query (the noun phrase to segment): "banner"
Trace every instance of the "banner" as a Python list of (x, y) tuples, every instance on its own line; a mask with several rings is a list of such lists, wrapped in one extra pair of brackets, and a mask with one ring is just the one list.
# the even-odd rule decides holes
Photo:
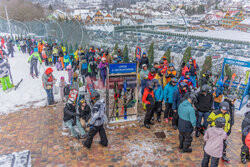
[(141, 58), (141, 49), (138, 45), (136, 48), (136, 59), (138, 62)]
[(109, 74), (113, 74), (126, 73), (136, 73), (136, 63), (124, 63), (120, 64), (110, 64), (109, 67)]

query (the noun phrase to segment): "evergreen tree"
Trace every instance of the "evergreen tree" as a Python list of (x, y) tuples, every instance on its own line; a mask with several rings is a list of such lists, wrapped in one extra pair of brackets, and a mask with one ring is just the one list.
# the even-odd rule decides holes
[(116, 43), (114, 47), (114, 55), (118, 54), (117, 53), (118, 47), (118, 43)]
[(212, 67), (212, 56), (207, 56), (203, 64), (202, 68), (201, 75), (205, 73), (207, 70), (211, 71)]
[(166, 56), (167, 58), (168, 63), (171, 63), (171, 58), (170, 54), (171, 56), (171, 51), (169, 47), (166, 52), (164, 54), (165, 58)]
[(191, 57), (191, 50), (192, 48), (191, 47), (187, 47), (187, 49), (186, 49), (184, 54), (183, 57), (183, 62), (187, 63), (188, 61)]
[(153, 65), (154, 61), (154, 42), (152, 42), (149, 48), (148, 54), (149, 64), (150, 69)]
[(123, 50), (123, 62), (125, 63), (129, 63), (128, 51), (128, 47), (126, 44)]

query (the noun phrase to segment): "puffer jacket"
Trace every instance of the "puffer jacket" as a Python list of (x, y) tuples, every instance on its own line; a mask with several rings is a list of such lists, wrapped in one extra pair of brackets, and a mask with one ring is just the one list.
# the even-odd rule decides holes
[(178, 89), (177, 85), (173, 86), (173, 85), (169, 83), (165, 86), (164, 90), (164, 94), (163, 92), (164, 96), (164, 101), (167, 103), (173, 103), (173, 99), (174, 91), (176, 91)]
[(148, 80), (150, 80), (154, 79), (154, 78), (156, 74), (152, 75), (152, 73), (150, 71), (148, 75)]
[(224, 114), (219, 110), (215, 110), (217, 111), (212, 112), (207, 119), (207, 121), (211, 126), (215, 126), (215, 120), (220, 117), (221, 117), (225, 118), (226, 122), (225, 124), (224, 131), (227, 132), (229, 131), (231, 126), (230, 125), (230, 116), (229, 112), (228, 112)]
[(8, 63), (6, 62), (4, 61), (6, 60), (0, 59), (0, 78), (3, 78), (8, 76), (9, 74), (9, 69), (10, 67)]
[(154, 94), (155, 100), (156, 102), (163, 101), (163, 90), (161, 86), (161, 84), (160, 86), (158, 83), (157, 88), (154, 89)]
[(106, 109), (105, 100), (103, 99), (99, 100), (94, 104), (94, 105), (91, 112), (91, 116), (90, 125), (96, 126), (100, 126), (103, 125), (106, 120), (106, 116), (105, 113)]
[(166, 84), (168, 84), (171, 80), (172, 78), (176, 77), (177, 73), (175, 70), (171, 71), (172, 70), (167, 70), (165, 74), (166, 80)]

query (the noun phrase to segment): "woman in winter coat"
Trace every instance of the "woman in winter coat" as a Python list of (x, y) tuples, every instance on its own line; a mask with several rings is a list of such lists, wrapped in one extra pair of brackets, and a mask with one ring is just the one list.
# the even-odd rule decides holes
[(67, 68), (68, 76), (68, 81), (70, 84), (73, 76), (73, 70), (71, 64), (70, 64), (65, 68)]
[(101, 60), (101, 61), (98, 67), (100, 70), (101, 77), (103, 84), (104, 87), (105, 85), (106, 77), (107, 73), (107, 69), (108, 63), (106, 62), (106, 58), (103, 57)]
[(54, 103), (53, 88), (53, 86), (56, 81), (55, 77), (52, 75), (53, 69), (50, 67), (46, 69), (45, 72), (42, 77), (43, 86), (47, 94), (48, 105), (53, 105)]

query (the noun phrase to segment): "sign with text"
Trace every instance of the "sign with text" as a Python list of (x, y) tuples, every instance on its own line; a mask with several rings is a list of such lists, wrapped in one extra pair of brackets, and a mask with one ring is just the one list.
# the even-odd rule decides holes
[(239, 66), (246, 67), (250, 68), (250, 62), (243, 61), (232, 59), (224, 58), (224, 63), (227, 64)]
[(123, 63), (121, 64), (110, 64), (109, 67), (109, 74), (117, 74), (122, 73), (120, 74), (125, 73), (135, 73), (136, 71), (136, 63)]

